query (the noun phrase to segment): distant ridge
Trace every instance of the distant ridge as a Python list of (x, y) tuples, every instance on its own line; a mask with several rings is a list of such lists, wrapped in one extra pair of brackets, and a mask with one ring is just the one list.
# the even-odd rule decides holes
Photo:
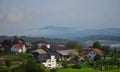
[(51, 30), (59, 30), (66, 29), (64, 30), (70, 29), (74, 29), (72, 27), (68, 27), (56, 26), (46, 26), (41, 28), (40, 29), (40, 30), (44, 29)]
[(107, 40), (120, 41), (120, 36), (116, 36), (104, 35), (91, 35), (93, 36), (80, 37), (79, 37), (74, 40), (81, 41), (79, 42), (83, 41), (94, 40), (94, 41), (99, 40)]
[[(48, 26), (44, 27), (40, 28), (39, 27), (38, 32), (40, 32), (32, 35), (33, 37), (37, 36), (41, 36), (41, 33), (43, 37), (46, 36), (44, 37), (57, 38), (57, 37), (60, 38), (72, 38), (72, 39), (80, 37), (92, 36), (97, 35), (101, 35), (116, 36), (120, 36), (120, 28), (111, 28), (97, 29), (82, 30), (72, 27), (68, 27), (56, 26)], [(42, 34), (42, 32), (44, 33), (44, 32), (48, 34), (46, 35)], [(43, 29), (44, 31), (45, 32), (42, 31)], [(29, 36), (31, 36), (30, 33)]]

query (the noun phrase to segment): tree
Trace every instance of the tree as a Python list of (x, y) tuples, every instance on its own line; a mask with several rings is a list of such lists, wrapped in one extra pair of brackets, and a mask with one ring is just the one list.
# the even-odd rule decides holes
[(4, 48), (5, 53), (9, 53), (11, 50), (12, 43), (11, 39), (7, 39), (5, 40), (1, 43), (2, 45), (5, 49)]
[(24, 63), (18, 67), (13, 69), (13, 72), (49, 72), (49, 71), (44, 65), (40, 64), (37, 63), (34, 59), (30, 59), (30, 61), (29, 59), (27, 63)]
[(69, 41), (68, 43), (67, 41), (66, 47), (70, 49), (78, 48), (82, 48), (81, 47), (78, 42), (74, 41)]
[(4, 48), (5, 53), (10, 53), (11, 51), (11, 47), (8, 45), (6, 45), (4, 46), (5, 50)]
[(101, 59), (101, 56), (97, 54), (94, 59), (94, 61), (97, 61)]
[(95, 42), (94, 42), (92, 47), (94, 48), (98, 48), (101, 49), (101, 44), (97, 41)]
[(82, 47), (78, 42), (74, 41), (70, 41), (66, 43), (66, 47), (70, 49), (74, 49), (75, 50), (79, 53), (81, 53)]
[(110, 55), (111, 51), (112, 53), (112, 48), (111, 50), (109, 46), (102, 46), (101, 50), (103, 51), (105, 55)]
[(17, 44), (19, 40), (17, 36), (15, 38), (14, 36), (13, 43), (13, 44)]

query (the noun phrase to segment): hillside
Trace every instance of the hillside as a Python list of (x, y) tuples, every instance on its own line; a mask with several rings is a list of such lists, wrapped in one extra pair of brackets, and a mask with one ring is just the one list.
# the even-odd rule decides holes
[(44, 41), (52, 43), (64, 43), (70, 40), (66, 39), (58, 38), (52, 38), (40, 37), (36, 37), (22, 36), (18, 37), (19, 36), (0, 36), (0, 42), (1, 42), (6, 39), (11, 39), (12, 40), (17, 37), (17, 38), (23, 39), (24, 41), (29, 42), (42, 41)]
[(40, 36), (44, 37), (53, 38), (62, 38), (75, 39), (80, 37), (93, 36), (97, 35), (108, 36), (116, 36), (117, 37), (118, 36), (119, 38), (120, 34), (120, 28), (111, 28), (99, 29), (95, 29), (81, 30), (77, 28), (72, 27), (68, 27), (56, 26), (45, 26), (47, 27), (43, 27), (39, 29), (36, 29), (39, 31), (35, 34), (28, 33), (30, 34), (28, 36), (36, 37), (40, 37)]
[(107, 40), (116, 41), (120, 41), (120, 36), (116, 36), (106, 35), (90, 35), (92, 36), (80, 37), (74, 39), (78, 41), (82, 41), (95, 40)]

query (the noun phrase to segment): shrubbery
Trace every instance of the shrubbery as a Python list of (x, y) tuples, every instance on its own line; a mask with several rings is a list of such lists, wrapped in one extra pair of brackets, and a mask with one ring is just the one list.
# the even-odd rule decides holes
[(49, 72), (49, 71), (46, 67), (42, 65), (37, 63), (35, 60), (31, 59), (32, 60), (28, 60), (28, 62), (21, 65), (20, 66), (13, 69), (13, 72)]
[(57, 72), (57, 70), (55, 69), (51, 69), (50, 72)]
[(83, 68), (82, 67), (80, 64), (76, 63), (76, 64), (72, 66), (72, 68), (79, 69)]
[(12, 72), (11, 69), (6, 66), (0, 66), (0, 72)]
[(89, 62), (86, 64), (95, 69), (97, 69), (101, 70), (103, 66), (105, 70), (109, 70), (118, 69), (120, 68), (120, 60), (108, 59), (110, 60), (100, 60), (96, 62)]
[(5, 65), (8, 67), (12, 66), (11, 65), (11, 61), (9, 60), (5, 60)]
[(62, 64), (63, 67), (66, 68), (68, 67), (67, 61), (63, 61)]

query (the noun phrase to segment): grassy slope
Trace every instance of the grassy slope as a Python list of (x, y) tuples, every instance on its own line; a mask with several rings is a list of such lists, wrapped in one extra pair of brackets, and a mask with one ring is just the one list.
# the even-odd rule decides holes
[(68, 64), (69, 68), (65, 68), (57, 69), (57, 72), (120, 72), (120, 70), (111, 70), (107, 71), (106, 69), (106, 71), (96, 70), (92, 68), (85, 63), (86, 64), (82, 64), (82, 68), (80, 69), (74, 69), (70, 67), (74, 64)]
[(12, 61), (19, 61), (26, 60), (32, 55), (29, 53), (19, 54), (11, 53), (9, 54), (0, 55), (0, 58), (3, 58), (8, 59)]
[(9, 53), (9, 54), (0, 55), (0, 58), (4, 58), (5, 61), (7, 59), (11, 61), (11, 67), (15, 67), (20, 65), (21, 64), (25, 61), (26, 61), (30, 58), (31, 54), (30, 53), (18, 54), (13, 53)]
[(120, 72), (120, 70), (113, 70), (107, 71), (95, 70), (91, 68), (86, 68), (78, 69), (66, 68), (61, 68), (63, 69), (58, 69), (57, 72)]

